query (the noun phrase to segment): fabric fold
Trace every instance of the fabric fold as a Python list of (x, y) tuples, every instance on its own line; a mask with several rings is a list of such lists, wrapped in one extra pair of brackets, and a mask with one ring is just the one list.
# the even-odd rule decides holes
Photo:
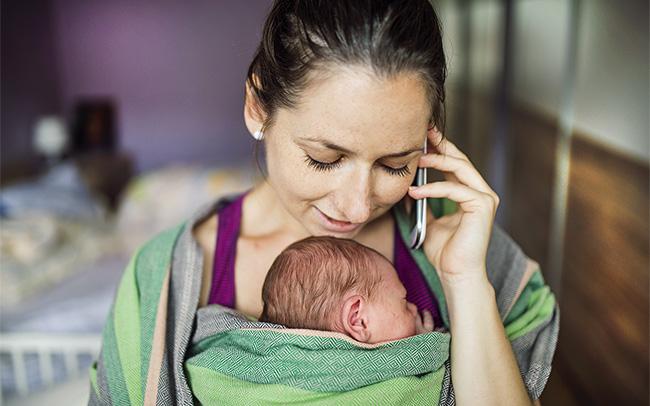
[[(376, 345), (359, 343), (343, 334), (303, 329), (289, 329), (269, 323), (248, 321), (243, 315), (238, 315), (218, 305), (211, 305), (211, 322), (204, 326), (199, 316), (196, 335), (205, 337), (193, 343), (188, 352), (187, 366), (191, 365), (209, 369), (234, 378), (260, 384), (280, 384), (315, 392), (335, 392), (348, 391), (394, 378), (420, 375), (442, 370), (444, 362), (448, 359), (449, 334), (444, 332), (432, 332)], [(210, 333), (200, 332), (204, 329), (215, 329)]]
[[(420, 335), (370, 348), (354, 343), (344, 337), (306, 331), (290, 331), (279, 326), (243, 318), (231, 309), (209, 306), (198, 309), (204, 255), (192, 233), (193, 227), (236, 198), (237, 194), (224, 197), (200, 210), (185, 223), (158, 235), (137, 251), (124, 273), (104, 328), (101, 352), (90, 371), (90, 404), (155, 404), (160, 405), (288, 403), (297, 404), (454, 404), (449, 353), (451, 340), (448, 333), (436, 332)], [(559, 329), (559, 309), (538, 268), (531, 273), (531, 261), (508, 235), (494, 224), (487, 255), (488, 278), (495, 288), (497, 304), (526, 386), (532, 398), (537, 400), (548, 378)], [(409, 250), (436, 297), (444, 323), (449, 326), (448, 312), (437, 273), (421, 250)], [(435, 218), (454, 213), (456, 205), (446, 199), (427, 199)], [(408, 219), (396, 204), (396, 219), (402, 238), (408, 238)]]

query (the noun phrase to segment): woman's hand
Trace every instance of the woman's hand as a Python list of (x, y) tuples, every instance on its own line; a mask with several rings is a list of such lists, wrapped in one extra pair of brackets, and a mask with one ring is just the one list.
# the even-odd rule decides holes
[(416, 334), (422, 334), (432, 332), (436, 326), (434, 326), (433, 318), (431, 312), (428, 310), (424, 310), (421, 314), (418, 312), (415, 313)]
[(506, 336), (495, 298), (495, 291), (487, 279), (486, 268), (487, 249), (499, 199), (464, 154), (452, 143), (444, 139), (435, 128), (428, 133), (429, 144), (434, 146), (429, 153), (421, 157), (420, 166), (433, 168), (444, 173), (445, 181), (429, 183), (409, 192), (412, 198), (445, 197), (458, 203), (459, 209), (453, 214), (429, 221), (423, 248), (427, 257), (437, 270), (445, 293), (450, 322), (451, 342), (451, 371), (457, 405), (493, 404), (524, 405), (532, 404), (525, 387), (510, 343)]
[(477, 277), (485, 277), (486, 257), (491, 230), (499, 201), (498, 196), (489, 186), (466, 156), (451, 142), (443, 138), (435, 127), (428, 132), (429, 145), (428, 152), (420, 158), (419, 166), (432, 168), (444, 173), (445, 181), (434, 182), (409, 190), (409, 194), (412, 198), (445, 197), (458, 203), (459, 207), (456, 213), (435, 219), (431, 214), (427, 222), (426, 238), (423, 244), (424, 253), (436, 269), (444, 287)]

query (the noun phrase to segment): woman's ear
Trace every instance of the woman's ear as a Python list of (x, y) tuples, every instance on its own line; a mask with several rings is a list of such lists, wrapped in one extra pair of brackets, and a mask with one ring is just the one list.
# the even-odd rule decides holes
[(367, 303), (366, 299), (359, 295), (354, 295), (344, 301), (341, 313), (341, 322), (345, 333), (360, 342), (369, 342), (370, 336), (369, 321)]
[[(261, 129), (265, 118), (258, 100), (251, 88), (247, 79), (245, 82), (245, 95), (244, 116), (246, 125), (251, 134), (252, 134)], [(259, 84), (259, 80), (256, 75), (253, 75), (253, 79), (256, 84)]]

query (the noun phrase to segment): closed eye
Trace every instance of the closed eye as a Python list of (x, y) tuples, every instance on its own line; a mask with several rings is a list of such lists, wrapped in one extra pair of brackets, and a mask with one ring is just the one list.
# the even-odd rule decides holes
[[(318, 171), (325, 172), (330, 171), (336, 169), (340, 166), (342, 160), (342, 156), (336, 160), (332, 162), (322, 162), (314, 159), (308, 155), (305, 155), (305, 160), (308, 166)], [(383, 170), (384, 170), (391, 175), (396, 176), (404, 177), (410, 174), (410, 170), (407, 165), (399, 168), (395, 168), (385, 165), (381, 165)]]
[(411, 173), (409, 169), (406, 165), (402, 167), (398, 168), (393, 168), (388, 166), (382, 165), (387, 172), (392, 175), (399, 176), (403, 177)]
[(307, 155), (305, 160), (309, 166), (318, 171), (327, 172), (325, 171), (330, 171), (339, 167), (340, 166), (341, 158), (340, 158), (335, 161), (328, 163), (318, 161), (314, 159)]

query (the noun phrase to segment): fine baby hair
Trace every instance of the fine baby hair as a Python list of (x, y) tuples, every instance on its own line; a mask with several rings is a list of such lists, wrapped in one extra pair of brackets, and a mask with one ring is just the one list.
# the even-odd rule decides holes
[(374, 250), (352, 240), (325, 236), (317, 237), (312, 236), (296, 242), (287, 247), (275, 260), (270, 268), (263, 286), (262, 295), (264, 305), (260, 321), (270, 321), (294, 328), (306, 328), (320, 330), (335, 330), (334, 317), (345, 295), (353, 290), (362, 295), (368, 300), (372, 300), (381, 281), (381, 274), (376, 270), (375, 262), (380, 254)]

